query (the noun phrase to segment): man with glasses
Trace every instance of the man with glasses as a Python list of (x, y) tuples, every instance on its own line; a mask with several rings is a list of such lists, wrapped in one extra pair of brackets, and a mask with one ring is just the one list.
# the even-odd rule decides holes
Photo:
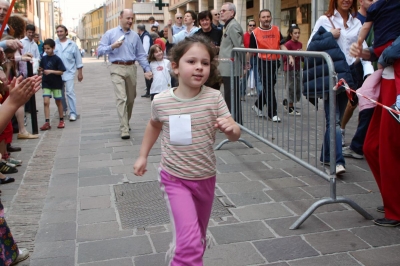
[(220, 13), (215, 9), (214, 9), (210, 11), (212, 15), (212, 27), (218, 29), (222, 31), (223, 26), (220, 22)]
[[(234, 119), (237, 123), (242, 124), (241, 104), (239, 97), (239, 78), (243, 71), (240, 67), (235, 69), (234, 78), (234, 84), (231, 84), (231, 68), (230, 66), (232, 49), (236, 47), (243, 48), (243, 31), (241, 25), (235, 20), (236, 9), (235, 4), (227, 2), (222, 5), (220, 12), (220, 20), (225, 23), (223, 29), (223, 33), (220, 47), (219, 58), (219, 64), (218, 68), (222, 78), (224, 86), (224, 98), (231, 113), (232, 113), (231, 104), (231, 86), (234, 87), (234, 100), (235, 106), (234, 115)], [(239, 65), (243, 65), (239, 58), (237, 62)]]
[[(175, 23), (172, 27), (172, 33), (173, 35), (179, 33), (181, 31), (186, 29), (186, 27), (187, 26), (183, 25), (183, 17), (181, 13), (177, 13), (175, 16)], [(169, 37), (167, 36), (163, 36), (167, 38)]]

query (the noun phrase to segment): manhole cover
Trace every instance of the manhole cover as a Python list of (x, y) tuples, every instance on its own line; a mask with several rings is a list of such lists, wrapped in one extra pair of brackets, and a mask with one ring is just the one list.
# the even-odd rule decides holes
[[(116, 204), (119, 214), (123, 230), (124, 229), (132, 229), (136, 227), (145, 227), (166, 224), (170, 222), (167, 208), (158, 181), (150, 181), (152, 182), (131, 183), (127, 183), (119, 185), (114, 185), (114, 190), (116, 197)], [(228, 209), (215, 197), (214, 198), (213, 207), (211, 217), (215, 219), (221, 217), (232, 216)]]

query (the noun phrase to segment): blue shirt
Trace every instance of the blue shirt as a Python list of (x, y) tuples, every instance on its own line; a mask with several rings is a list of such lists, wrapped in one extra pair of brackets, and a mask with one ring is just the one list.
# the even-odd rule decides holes
[[(101, 56), (108, 53), (109, 62), (122, 61), (130, 61), (137, 60), (145, 72), (151, 71), (149, 64), (147, 60), (147, 54), (144, 49), (141, 41), (138, 34), (130, 29), (126, 32), (124, 32), (120, 25), (114, 28), (107, 31), (103, 36), (100, 42), (98, 49), (98, 55)], [(114, 43), (123, 35), (125, 35), (125, 39), (122, 44), (119, 48), (112, 49), (111, 46)]]
[(400, 9), (400, 1), (396, 0), (379, 0), (371, 5), (367, 11), (366, 23), (373, 21), (374, 33), (374, 48), (381, 46), (392, 40), (395, 40), (400, 34), (400, 19), (399, 15)]
[(175, 34), (176, 34), (182, 31), (182, 30), (186, 30), (186, 25), (184, 25), (180, 26), (180, 27), (175, 24), (173, 25), (172, 26), (172, 33)]
[(56, 46), (54, 52), (58, 57), (60, 57), (66, 69), (62, 76), (62, 80), (64, 81), (73, 80), (75, 77), (76, 69), (82, 68), (83, 67), (81, 54), (77, 46), (74, 42), (69, 39), (66, 40), (67, 44), (63, 50), (63, 47), (59, 39), (55, 40)]

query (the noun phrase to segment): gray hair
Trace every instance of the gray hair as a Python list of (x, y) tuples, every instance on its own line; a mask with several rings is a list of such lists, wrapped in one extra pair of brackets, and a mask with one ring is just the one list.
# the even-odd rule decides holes
[(137, 26), (137, 30), (138, 29), (142, 31), (145, 31), (145, 25), (143, 24), (138, 24)]
[(233, 17), (234, 16), (236, 15), (236, 6), (231, 2), (226, 2), (224, 3), (223, 4), (223, 5), (227, 5), (230, 11), (231, 9), (234, 13)]

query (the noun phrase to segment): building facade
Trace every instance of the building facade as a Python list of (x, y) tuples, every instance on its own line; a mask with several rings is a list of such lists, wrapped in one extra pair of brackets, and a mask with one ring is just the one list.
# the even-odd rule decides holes
[(90, 55), (90, 51), (93, 49), (96, 50), (102, 35), (103, 35), (106, 30), (105, 11), (105, 6), (101, 6), (90, 11), (84, 14), (79, 25), (84, 30), (78, 30), (78, 36), (81, 40), (81, 47), (85, 50), (87, 55)]

